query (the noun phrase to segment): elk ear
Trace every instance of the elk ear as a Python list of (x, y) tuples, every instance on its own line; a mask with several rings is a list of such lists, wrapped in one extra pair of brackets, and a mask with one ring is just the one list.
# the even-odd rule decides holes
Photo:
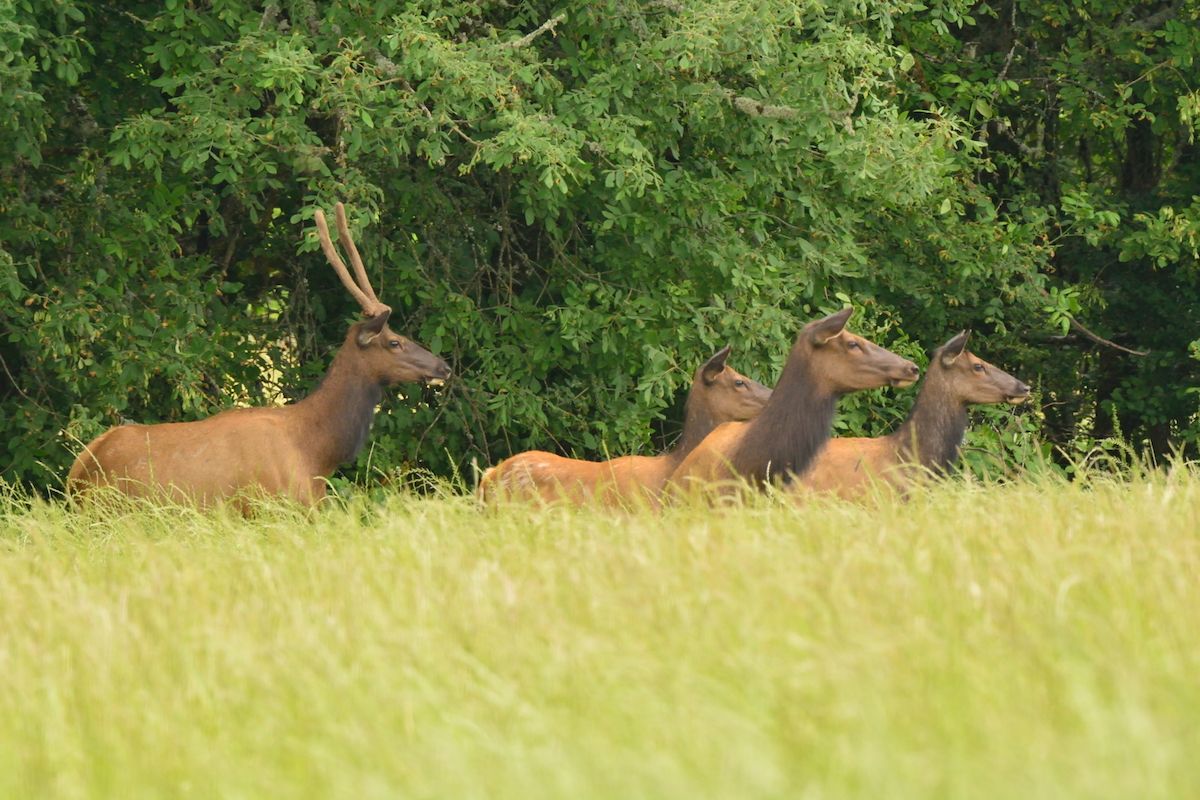
[(711, 384), (716, 378), (725, 368), (726, 361), (731, 351), (731, 345), (727, 345), (711, 357), (702, 367), (701, 372), (702, 378), (706, 384)]
[(380, 335), (390, 316), (390, 308), (378, 313), (369, 319), (359, 324), (359, 329), (357, 337), (357, 342), (360, 347), (365, 347), (369, 345)]
[(853, 312), (853, 307), (847, 307), (810, 324), (810, 336), (814, 345), (820, 346), (841, 334)]
[(943, 345), (941, 349), (941, 361), (944, 366), (951, 366), (965, 350), (970, 334), (970, 329), (962, 331)]

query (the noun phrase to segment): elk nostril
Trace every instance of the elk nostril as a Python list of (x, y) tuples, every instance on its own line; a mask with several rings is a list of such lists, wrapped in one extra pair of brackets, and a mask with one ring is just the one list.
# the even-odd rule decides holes
[(914, 364), (910, 363), (907, 369), (907, 373), (915, 377), (919, 375), (919, 368)]

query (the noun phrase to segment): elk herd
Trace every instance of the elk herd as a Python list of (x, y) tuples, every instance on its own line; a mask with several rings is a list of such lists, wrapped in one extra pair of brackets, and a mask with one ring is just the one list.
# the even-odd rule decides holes
[[(713, 499), (752, 487), (778, 486), (800, 501), (816, 492), (854, 499), (879, 484), (902, 492), (926, 476), (942, 474), (956, 461), (967, 425), (967, 407), (972, 404), (1023, 403), (1030, 387), (967, 350), (968, 331), (956, 334), (931, 354), (927, 371), (909, 415), (892, 434), (874, 438), (831, 438), (836, 402), (843, 394), (876, 388), (912, 386), (921, 375), (917, 365), (848, 330), (851, 307), (808, 323), (798, 334), (774, 391), (738, 372), (728, 363), (731, 347), (724, 347), (696, 370), (687, 398), (683, 430), (677, 445), (665, 454), (586, 461), (537, 450), (517, 454), (483, 472), (476, 493), (486, 506), (508, 501), (625, 507), (699, 498)], [(407, 381), (439, 386), (451, 376), (446, 361), (387, 327), (391, 309), (377, 298), (350, 232), (341, 202), (334, 211), (339, 240), (353, 267), (352, 276), (330, 236), (323, 212), (316, 210), (315, 221), (322, 250), (346, 289), (360, 303), (365, 319), (352, 325), (318, 387), (304, 399), (286, 406), (231, 409), (194, 422), (114, 426), (81, 450), (67, 476), (67, 494), (80, 501), (101, 485), (132, 496), (151, 496), (208, 505), (222, 501), (240, 503), (253, 494), (283, 496), (311, 506), (324, 497), (327, 480), (338, 466), (354, 459), (365, 443), (385, 387)]]

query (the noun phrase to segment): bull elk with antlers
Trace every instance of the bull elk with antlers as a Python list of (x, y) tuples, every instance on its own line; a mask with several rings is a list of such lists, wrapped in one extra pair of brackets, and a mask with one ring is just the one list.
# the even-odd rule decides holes
[(385, 386), (406, 382), (440, 385), (451, 375), (447, 363), (413, 341), (390, 330), (387, 324), (391, 309), (377, 298), (350, 233), (342, 203), (336, 205), (338, 235), (353, 265), (356, 277), (352, 277), (332, 241), (323, 212), (317, 209), (315, 219), (322, 249), (344, 285), (361, 306), (366, 319), (351, 326), (343, 343), (317, 389), (304, 399), (288, 406), (231, 409), (199, 421), (148, 425), (130, 424), (112, 428), (87, 445), (74, 462), (67, 479), (67, 492), (75, 497), (91, 487), (107, 485), (133, 496), (164, 496), (205, 505), (247, 492), (281, 495), (311, 506), (326, 494), (326, 478), (341, 464), (354, 459), (365, 443)]

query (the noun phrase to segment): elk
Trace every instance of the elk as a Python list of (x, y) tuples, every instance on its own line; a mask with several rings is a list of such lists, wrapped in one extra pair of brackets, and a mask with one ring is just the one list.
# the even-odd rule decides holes
[(966, 349), (970, 331), (962, 331), (934, 352), (914, 405), (905, 421), (890, 435), (872, 438), (839, 438), (830, 440), (798, 482), (797, 488), (821, 492), (831, 492), (847, 499), (859, 497), (875, 482), (881, 482), (902, 492), (915, 481), (926, 475), (943, 474), (955, 463), (968, 422), (967, 407), (973, 404), (1006, 403), (1017, 405), (1028, 400), (1030, 389), (1026, 384), (974, 355)]
[(600, 462), (573, 459), (542, 451), (528, 451), (512, 456), (484, 473), (478, 488), (480, 501), (489, 502), (500, 498), (549, 502), (561, 501), (579, 505), (594, 502), (610, 505), (630, 505), (637, 502), (655, 503), (670, 474), (689, 452), (720, 423), (754, 419), (772, 395), (770, 389), (736, 371), (725, 363), (732, 349), (727, 345), (696, 370), (686, 402), (684, 427), (679, 442), (670, 452), (654, 456), (627, 456)]
[(772, 481), (789, 482), (804, 470), (830, 436), (836, 400), (845, 393), (887, 386), (904, 387), (912, 385), (920, 373), (915, 364), (845, 329), (854, 309), (848, 308), (807, 324), (797, 337), (774, 392), (759, 417), (747, 422), (730, 422), (717, 427), (680, 463), (668, 480), (673, 491), (714, 488), (726, 494), (738, 478), (759, 486)]
[(132, 496), (152, 496), (207, 505), (248, 492), (284, 496), (311, 506), (325, 495), (327, 478), (339, 465), (355, 458), (367, 439), (376, 408), (386, 386), (408, 381), (440, 386), (452, 374), (446, 362), (409, 339), (391, 331), (387, 324), (392, 309), (378, 300), (351, 235), (342, 203), (336, 205), (338, 236), (353, 265), (357, 282), (350, 274), (332, 242), (323, 212), (317, 209), (315, 219), (321, 246), (344, 286), (359, 303), (366, 319), (352, 325), (319, 386), (306, 398), (286, 406), (230, 409), (199, 421), (142, 425), (127, 424), (112, 428), (88, 444), (74, 462), (67, 479), (67, 493), (74, 497), (93, 487), (106, 485)]

